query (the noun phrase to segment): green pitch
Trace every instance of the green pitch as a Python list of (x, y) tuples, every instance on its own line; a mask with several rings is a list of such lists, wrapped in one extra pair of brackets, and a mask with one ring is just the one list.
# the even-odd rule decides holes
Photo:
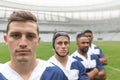
[[(102, 42), (94, 42), (95, 44), (102, 48), (103, 51), (108, 60), (108, 65), (105, 66), (105, 67), (107, 74), (107, 80), (120, 80), (120, 75), (119, 77), (120, 73), (120, 42), (104, 42), (100, 41)], [(54, 53), (52, 49), (52, 47), (51, 43), (44, 43), (42, 42), (37, 49), (37, 57), (45, 60), (49, 59), (49, 57), (51, 57)], [(9, 60), (10, 60), (9, 53), (9, 51), (6, 45), (4, 44), (0, 44), (0, 63), (4, 63)], [(76, 44), (75, 42), (71, 42), (70, 47), (70, 54), (76, 50)]]

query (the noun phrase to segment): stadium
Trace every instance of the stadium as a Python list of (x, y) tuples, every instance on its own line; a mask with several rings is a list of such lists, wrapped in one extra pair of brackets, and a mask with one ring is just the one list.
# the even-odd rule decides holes
[[(10, 14), (13, 10), (29, 10), (36, 14), (37, 17), (39, 21), (42, 40), (42, 41), (49, 42), (52, 40), (48, 40), (49, 38), (47, 37), (51, 37), (54, 31), (65, 31), (70, 33), (71, 35), (71, 40), (74, 41), (75, 36), (76, 32), (80, 32), (86, 29), (90, 29), (95, 33), (94, 37), (95, 36), (94, 40), (114, 41), (119, 41), (120, 39), (119, 34), (120, 36), (120, 26), (119, 28), (120, 22), (119, 24), (120, 17), (120, 13), (119, 6), (120, 8), (120, 3), (118, 0), (110, 1), (103, 3), (96, 4), (83, 6), (82, 5), (74, 6), (65, 6), (67, 7), (61, 6), (47, 6), (37, 6), (28, 4), (26, 5), (21, 3), (7, 1), (5, 0), (1, 0), (0, 3), (0, 35), (2, 35), (3, 34), (5, 29), (6, 29), (5, 24), (7, 23), (7, 19)], [(0, 42), (3, 42), (2, 36), (0, 39)], [(114, 35), (114, 39), (113, 37)]]
[[(25, 2), (27, 3), (17, 0), (14, 1), (10, 0), (0, 0), (0, 44), (4, 44), (4, 41), (3, 36), (5, 32), (6, 28), (7, 20), (10, 14), (15, 10), (24, 10), (33, 12), (37, 18), (39, 22), (38, 21), (40, 31), (41, 41), (50, 44), (49, 42), (52, 42), (52, 37), (54, 32), (59, 31), (64, 31), (69, 33), (70, 35), (71, 42), (75, 42), (76, 38), (76, 34), (85, 30), (88, 29), (92, 30), (94, 35), (94, 39), (95, 43), (102, 47), (105, 54), (108, 58), (109, 61), (108, 62), (109, 65), (106, 66), (108, 78), (107, 80), (119, 80), (120, 78), (119, 73), (120, 75), (120, 64), (119, 66), (120, 58), (119, 60), (120, 55), (117, 53), (120, 53), (119, 48), (120, 46), (118, 46), (120, 43), (120, 1), (118, 0), (112, 0), (100, 1), (102, 2), (92, 4), (92, 2), (95, 0), (90, 0), (87, 5), (83, 4), (85, 5), (80, 4), (75, 0), (77, 4), (72, 5), (72, 6), (67, 4), (70, 4), (66, 2), (66, 6), (65, 7), (65, 3), (61, 2), (61, 5), (40, 5), (32, 4)], [(0, 45), (0, 56), (1, 56), (2, 56), (2, 51), (1, 47), (5, 47), (2, 45)], [(106, 47), (111, 47), (110, 50), (107, 50)], [(1, 58), (1, 60), (6, 58), (5, 56), (4, 58), (0, 57)], [(114, 42), (114, 44), (111, 44), (111, 42)], [(116, 60), (116, 63), (114, 63), (114, 60)], [(115, 48), (115, 50), (112, 49)], [(7, 60), (9, 59), (8, 57)], [(88, 0), (84, 0), (86, 1)]]

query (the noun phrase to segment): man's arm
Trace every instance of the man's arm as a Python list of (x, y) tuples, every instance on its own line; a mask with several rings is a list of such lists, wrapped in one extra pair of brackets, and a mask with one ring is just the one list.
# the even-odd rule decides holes
[(107, 58), (105, 57), (103, 57), (99, 59), (102, 65), (107, 65)]
[(98, 73), (98, 69), (96, 68), (94, 68), (94, 69), (87, 73), (89, 78), (90, 78), (90, 80), (94, 79), (95, 77)]

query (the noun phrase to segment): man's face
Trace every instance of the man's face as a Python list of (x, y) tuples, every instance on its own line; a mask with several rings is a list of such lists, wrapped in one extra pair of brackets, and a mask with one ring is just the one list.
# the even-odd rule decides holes
[(78, 47), (78, 51), (82, 53), (83, 55), (83, 53), (87, 53), (87, 52), (89, 48), (89, 39), (86, 37), (82, 37), (78, 39), (77, 43)]
[(92, 42), (93, 36), (93, 34), (91, 33), (86, 33), (83, 35), (87, 36), (90, 41), (91, 42)]
[(55, 48), (59, 55), (63, 56), (64, 58), (67, 54), (68, 55), (70, 43), (68, 38), (64, 36), (59, 36), (61, 37), (56, 38), (55, 43)]
[(11, 55), (12, 60), (16, 60), (20, 62), (23, 62), (28, 61), (28, 60), (36, 57), (36, 50), (38, 43), (39, 45), (40, 40), (39, 36), (37, 32), (37, 24), (33, 22), (23, 22), (13, 21), (15, 22), (10, 23), (9, 28), (9, 30), (7, 34), (5, 36), (4, 34), (4, 39), (9, 48)]

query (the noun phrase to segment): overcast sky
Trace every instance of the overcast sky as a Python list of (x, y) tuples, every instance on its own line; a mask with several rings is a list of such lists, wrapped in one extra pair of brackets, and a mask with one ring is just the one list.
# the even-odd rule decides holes
[(114, 0), (6, 0), (6, 1), (19, 2), (17, 3), (28, 4), (36, 5), (43, 6), (79, 6), (90, 5), (103, 3), (110, 2)]

